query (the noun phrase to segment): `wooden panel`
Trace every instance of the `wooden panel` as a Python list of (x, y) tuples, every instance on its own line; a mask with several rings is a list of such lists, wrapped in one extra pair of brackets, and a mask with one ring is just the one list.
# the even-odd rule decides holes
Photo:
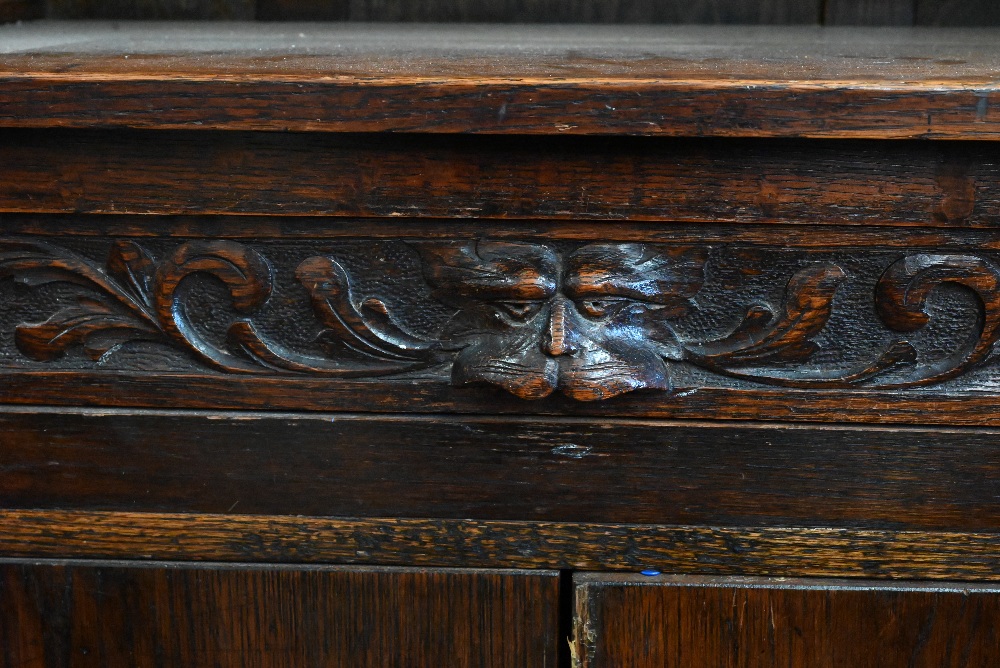
[(679, 0), (505, 0), (486, 3), (475, 0), (433, 0), (415, 3), (404, 0), (336, 0), (325, 2), (317, 0), (258, 0), (258, 18), (266, 20), (434, 21), (510, 22), (517, 23), (546, 22), (581, 23), (748, 23), (761, 24), (816, 23), (819, 18), (819, 0), (696, 0), (690, 3)]
[(612, 666), (661, 666), (665, 668), (715, 668), (722, 665), (755, 668), (787, 666), (874, 668), (989, 668), (995, 664), (1000, 648), (1000, 588), (959, 583), (933, 584), (814, 580), (771, 580), (760, 578), (704, 578), (696, 577), (580, 574), (575, 577), (577, 601), (575, 665), (581, 668)]
[(824, 32), (819, 28), (544, 26), (479, 26), (472, 32), (461, 26), (363, 26), (341, 23), (287, 31), (277, 24), (225, 24), (225, 28), (142, 24), (134, 26), (44, 24), (4, 28), (0, 34), (0, 125), (8, 127), (121, 127), (362, 132), (372, 131), (513, 134), (621, 134), (687, 136), (867, 138), (933, 138), (996, 139), (1000, 134), (1000, 94), (993, 78), (1000, 64), (1000, 42), (991, 31), (924, 32), (907, 29), (874, 33), (866, 30)]
[(761, 426), (689, 425), (685, 423), (435, 418), (327, 415), (299, 416), (81, 412), (3, 412), (0, 417), (4, 446), (0, 454), (0, 503), (3, 507), (367, 517), (390, 517), (727, 526), (826, 526), (988, 532), (1000, 524), (1000, 434), (993, 430), (858, 429)]
[(550, 572), (419, 571), (406, 569), (155, 564), (140, 566), (124, 563), (6, 562), (0, 563), (0, 664), (5, 667), (44, 668), (63, 666), (211, 666), (224, 667), (309, 666), (377, 667), (393, 665), (477, 667), (556, 666), (558, 574)]
[(542, 568), (635, 571), (651, 567), (666, 571), (714, 574), (754, 574), (776, 576), (828, 576), (1000, 581), (1000, 534), (823, 528), (715, 527), (472, 520), (319, 518), (315, 517), (37, 510), (0, 510), (0, 551), (5, 556), (203, 560), (439, 566)]
[[(50, 131), (0, 130), (0, 212), (306, 215), (533, 219), (624, 220), (875, 225), (995, 227), (1000, 203), (1000, 159), (990, 143), (885, 142), (881, 143), (649, 139), (440, 137), (245, 133)], [(163, 224), (149, 218), (133, 230)], [(334, 221), (313, 221), (314, 229), (321, 230)], [(63, 220), (67, 230), (84, 222)]]
[(887, 26), (906, 26), (913, 25), (915, 20), (915, 0), (827, 0), (824, 4), (824, 22), (828, 25)]
[(1000, 4), (992, 0), (916, 0), (916, 21), (918, 25), (941, 26), (975, 26), (1000, 25)]
[(78, 219), (10, 217), (3, 222), (10, 234), (0, 239), (0, 364), (4, 403), (342, 411), (454, 412), (584, 416), (770, 419), (996, 425), (1000, 417), (990, 409), (1000, 386), (996, 344), (1000, 337), (1000, 237), (993, 231), (813, 228), (685, 226), (677, 224), (600, 226), (428, 221), (408, 226), (397, 221), (242, 220), (243, 225), (210, 219)]

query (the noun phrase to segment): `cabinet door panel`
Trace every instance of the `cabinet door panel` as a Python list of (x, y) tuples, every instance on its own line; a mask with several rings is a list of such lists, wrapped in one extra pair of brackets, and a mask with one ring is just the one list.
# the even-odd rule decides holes
[(943, 584), (806, 579), (617, 575), (577, 575), (576, 579), (575, 653), (580, 667), (593, 668), (616, 666), (671, 668), (835, 668), (986, 668), (994, 666), (1000, 653), (1000, 588), (995, 585)]
[(290, 666), (380, 667), (384, 666), (508, 668), (519, 666), (555, 666), (559, 575), (550, 571), (493, 571), (323, 567), (251, 567), (239, 565), (128, 564), (121, 562), (7, 562), (0, 564), (0, 665), (6, 667), (203, 666), (244, 668)]

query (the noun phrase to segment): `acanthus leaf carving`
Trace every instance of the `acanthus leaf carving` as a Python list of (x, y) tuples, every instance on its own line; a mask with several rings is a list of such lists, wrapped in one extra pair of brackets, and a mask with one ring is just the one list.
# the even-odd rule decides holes
[[(450, 364), (453, 384), (492, 383), (523, 399), (539, 399), (558, 392), (580, 402), (606, 399), (636, 390), (673, 390), (677, 365), (691, 365), (732, 379), (782, 387), (903, 388), (942, 383), (989, 362), (1000, 334), (1000, 267), (981, 255), (912, 253), (888, 262), (871, 295), (873, 309), (889, 335), (884, 348), (869, 360), (847, 359), (838, 368), (813, 364), (849, 273), (835, 261), (803, 265), (788, 278), (780, 304), (750, 303), (742, 320), (728, 333), (705, 337), (679, 336), (677, 324), (697, 309), (696, 300), (705, 283), (708, 247), (630, 243), (563, 244), (480, 240), (407, 242), (417, 251), (430, 296), (453, 313), (434, 335), (417, 335), (403, 326), (380, 296), (358, 294), (346, 267), (334, 257), (316, 253), (299, 261), (294, 273), (315, 318), (319, 355), (294, 350), (268, 337), (256, 320), (274, 292), (274, 270), (267, 258), (247, 244), (225, 240), (183, 242), (159, 261), (136, 240), (115, 240), (103, 265), (72, 251), (28, 237), (0, 241), (0, 273), (35, 287), (62, 282), (80, 289), (44, 321), (17, 325), (14, 344), (30, 359), (52, 363), (76, 345), (93, 359), (103, 361), (127, 342), (153, 340), (185, 350), (195, 359), (219, 372), (249, 374), (303, 374), (324, 377), (364, 378), (399, 374)], [(947, 355), (923, 362), (910, 339), (930, 323), (929, 295), (945, 283), (970, 291), (977, 299), (976, 325), (969, 340)], [(208, 276), (225, 286), (234, 318), (222, 343), (205, 336), (189, 308), (190, 276)]]
[[(318, 256), (305, 259), (297, 269), (296, 276), (309, 295), (315, 314), (324, 327), (318, 338), (333, 353), (325, 358), (302, 354), (266, 340), (252, 323), (245, 321), (234, 323), (229, 332), (229, 339), (260, 364), (278, 370), (327, 376), (352, 377), (378, 376), (399, 373), (425, 367), (435, 362), (436, 345), (405, 332), (392, 318), (385, 304), (380, 299), (369, 297), (357, 305), (351, 292), (349, 278), (343, 267), (331, 258)], [(361, 357), (363, 361), (343, 357), (337, 344)]]
[(875, 302), (880, 318), (893, 330), (904, 333), (912, 333), (927, 325), (931, 317), (926, 308), (927, 299), (932, 291), (943, 284), (954, 284), (971, 291), (978, 301), (977, 325), (974, 337), (967, 345), (942, 360), (915, 370), (910, 379), (896, 384), (897, 386), (924, 385), (942, 382), (955, 377), (984, 362), (993, 351), (1000, 336), (1000, 267), (985, 258), (973, 255), (913, 254), (900, 259), (887, 268), (877, 285)]

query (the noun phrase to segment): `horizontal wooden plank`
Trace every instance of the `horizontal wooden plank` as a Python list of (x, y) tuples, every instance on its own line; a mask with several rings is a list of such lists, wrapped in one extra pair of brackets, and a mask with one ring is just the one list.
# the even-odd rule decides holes
[(5, 28), (0, 35), (0, 125), (8, 127), (124, 127), (361, 132), (472, 132), (520, 134), (626, 134), (682, 136), (996, 139), (1000, 134), (1000, 93), (994, 77), (1000, 58), (995, 31), (928, 32), (912, 28), (886, 32), (793, 27), (563, 27), (443, 26), (313, 25), (291, 28), (266, 24), (200, 26), (43, 23)]
[(819, 528), (710, 527), (423, 519), (339, 519), (314, 517), (71, 511), (63, 510), (0, 510), (0, 555), (8, 557), (142, 559), (364, 564), (440, 567), (495, 567), (635, 571), (651, 567), (665, 572), (796, 577), (815, 576), (1000, 581), (1000, 534)]
[(4, 447), (0, 455), (0, 507), (362, 517), (390, 517), (721, 526), (809, 526), (989, 532), (1000, 524), (1000, 432), (993, 430), (888, 429), (699, 424), (682, 422), (342, 415), (294, 415), (6, 409), (0, 413)]
[(58, 666), (210, 666), (222, 668), (256, 668), (290, 666), (453, 666), (461, 668), (555, 667), (558, 644), (559, 575), (550, 571), (509, 571), (425, 570), (394, 568), (297, 567), (206, 564), (54, 561), (0, 561), (0, 664), (6, 667), (47, 668)]
[(583, 418), (640, 418), (743, 421), (782, 420), (805, 422), (1000, 427), (1000, 415), (995, 414), (996, 397), (988, 394), (921, 391), (912, 395), (851, 390), (741, 390), (709, 388), (675, 394), (637, 393), (602, 402), (581, 403), (556, 394), (542, 401), (525, 401), (498, 389), (486, 387), (453, 388), (439, 380), (415, 379), (393, 386), (365, 381), (336, 380), (254, 379), (253, 385), (218, 377), (189, 374), (132, 374), (116, 372), (17, 371), (3, 373), (0, 400), (11, 405), (91, 406), (158, 409), (163, 407), (212, 410), (323, 411), (438, 413), (549, 416), (571, 416)]
[(674, 221), (745, 224), (774, 222), (819, 225), (869, 225), (995, 227), (1000, 203), (1000, 161), (988, 143), (744, 141), (614, 138), (518, 138), (238, 133), (55, 131), (0, 130), (0, 212), (40, 213), (305, 215), (417, 218)]
[(753, 668), (788, 666), (875, 668), (934, 668), (942, 666), (990, 667), (1000, 651), (1000, 590), (995, 586), (955, 583), (887, 582), (809, 579), (663, 576), (654, 577), (581, 574), (576, 577), (575, 657), (580, 668), (611, 666), (662, 666), (666, 668), (713, 668), (720, 665)]

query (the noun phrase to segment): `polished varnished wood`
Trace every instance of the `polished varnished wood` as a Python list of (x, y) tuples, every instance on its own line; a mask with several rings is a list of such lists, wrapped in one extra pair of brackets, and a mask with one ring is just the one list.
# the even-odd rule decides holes
[(556, 667), (559, 575), (549, 571), (429, 571), (385, 568), (301, 567), (159, 563), (140, 565), (124, 562), (42, 562), (0, 561), (0, 662), (5, 666), (31, 668), (66, 666), (212, 666), (225, 667), (340, 666), (346, 668), (397, 666), (508, 668), (512, 666)]
[[(0, 154), (4, 177), (0, 182), (0, 212), (90, 214), (323, 215), (311, 223), (318, 234), (342, 224), (326, 217), (360, 217), (615, 221), (615, 232), (629, 221), (820, 225), (992, 228), (1000, 202), (1000, 164), (990, 142), (825, 142), (555, 137), (513, 138), (257, 133), (132, 132), (0, 130)], [(165, 219), (147, 217), (128, 232), (143, 235), (164, 229)], [(67, 231), (93, 224), (83, 217), (57, 223)], [(355, 232), (399, 221), (351, 222)], [(215, 219), (210, 224), (240, 229), (235, 220)], [(256, 225), (247, 225), (244, 235), (260, 234)], [(423, 221), (407, 235), (418, 234), (430, 221)], [(790, 228), (779, 234), (799, 235)]]
[[(608, 570), (580, 588), (576, 658), (590, 665), (643, 665), (636, 651), (694, 666), (798, 664), (973, 666), (995, 659), (995, 590), (949, 581), (999, 583), (1000, 285), (997, 34), (990, 30), (845, 30), (836, 28), (99, 24), (43, 23), (0, 28), (0, 543), (1, 571), (0, 657), (15, 665), (247, 665), (246, 652), (263, 665), (568, 665), (572, 594), (567, 573), (387, 571), (379, 567)], [(671, 594), (703, 636), (667, 633), (642, 617), (598, 611), (618, 590), (642, 590)], [(832, 0), (794, 5), (839, 20), (921, 22), (927, 3)], [(639, 569), (767, 580), (636, 580)], [(683, 21), (732, 6), (721, 1), (669, 4)], [(807, 576), (878, 578), (879, 584), (786, 582)], [(750, 625), (733, 597), (778, 615)], [(629, 21), (632, 4), (620, 4), (594, 21)], [(772, 2), (773, 20), (793, 20), (792, 3)], [(44, 559), (122, 559), (128, 563), (39, 563)], [(143, 2), (129, 8), (173, 12), (179, 5)], [(875, 627), (885, 631), (882, 647), (864, 650)], [(503, 12), (534, 3), (494, 3)], [(608, 659), (602, 647), (634, 653)]]
[(0, 503), (1, 507), (164, 512), (547, 521), (618, 524), (864, 528), (869, 529), (992, 532), (1000, 523), (996, 499), (1000, 494), (1000, 435), (994, 430), (748, 426), (605, 420), (595, 425), (589, 420), (340, 415), (270, 415), (8, 409), (0, 414), (4, 443), (0, 456)]
[(996, 425), (995, 412), (985, 411), (998, 387), (994, 348), (1000, 333), (1000, 263), (995, 232), (958, 230), (748, 227), (745, 231), (717, 226), (564, 224), (422, 221), (418, 232), (398, 221), (246, 218), (239, 225), (213, 218), (169, 218), (143, 228), (139, 218), (8, 216), (9, 235), (0, 239), (0, 276), (6, 310), (0, 319), (6, 401), (148, 407), (561, 414), (584, 416), (718, 418), (811, 420)]
[(855, 581), (701, 577), (581, 574), (575, 577), (576, 603), (574, 667), (629, 666), (684, 668), (807, 666), (814, 668), (849, 666), (856, 668), (990, 668), (1000, 652), (1000, 590), (994, 586), (980, 586), (963, 583), (940, 583)]
[(7, 556), (195, 560), (406, 565), (636, 571), (647, 568), (686, 573), (759, 575), (777, 577), (822, 576), (1000, 581), (1000, 533), (819, 528), (730, 527), (386, 518), (337, 518), (227, 514), (189, 514), (45, 510), (0, 510), (5, 529), (0, 535), (0, 547)]
[(682, 136), (872, 138), (996, 138), (1000, 124), (1000, 97), (993, 77), (1000, 58), (995, 31), (926, 32), (910, 28), (887, 32), (839, 31), (819, 28), (780, 28), (542, 27), (408, 27), (306, 26), (291, 30), (271, 24), (188, 26), (69, 25), (44, 23), (3, 28), (0, 61), (0, 125), (8, 127), (121, 127), (323, 131), (471, 132), (514, 134), (626, 134)]

